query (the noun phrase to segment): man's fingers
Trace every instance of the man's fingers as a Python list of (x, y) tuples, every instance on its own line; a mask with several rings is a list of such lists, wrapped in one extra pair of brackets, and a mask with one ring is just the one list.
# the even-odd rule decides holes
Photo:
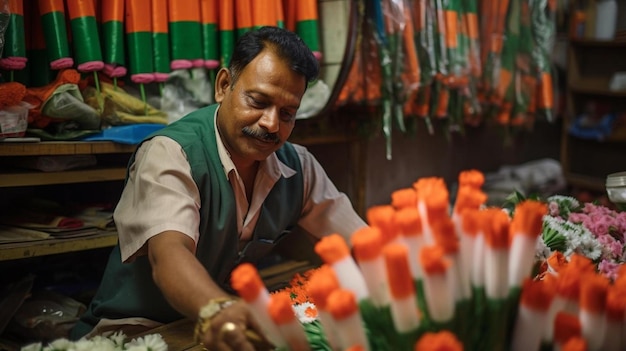
[(224, 323), (220, 329), (219, 336), (219, 341), (220, 345), (224, 345), (228, 347), (226, 350), (256, 351), (251, 343), (248, 340), (245, 333), (245, 328), (237, 325), (231, 322), (226, 322), (228, 323)]

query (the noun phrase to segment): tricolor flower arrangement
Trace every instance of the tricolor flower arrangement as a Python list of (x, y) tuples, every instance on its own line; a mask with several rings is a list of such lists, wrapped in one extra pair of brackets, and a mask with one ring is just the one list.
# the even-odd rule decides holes
[(250, 305), (271, 342), (279, 349), (304, 350), (547, 350), (626, 350), (624, 314), (626, 310), (626, 269), (616, 270), (612, 279), (599, 272), (596, 262), (575, 249), (567, 256), (552, 250), (545, 260), (544, 269), (539, 275), (537, 255), (538, 242), (549, 242), (550, 236), (546, 232), (546, 217), (555, 217), (554, 204), (529, 198), (517, 203), (512, 212), (485, 206), (486, 197), (481, 189), (485, 178), (479, 171), (469, 170), (459, 174), (459, 186), (454, 206), (449, 206), (449, 194), (443, 180), (435, 177), (419, 179), (412, 187), (395, 191), (391, 196), (391, 204), (371, 207), (367, 212), (368, 226), (353, 233), (348, 241), (336, 234), (325, 237), (316, 244), (315, 250), (325, 263), (320, 267), (295, 277), (290, 287), (277, 292), (268, 292), (254, 266), (245, 263), (234, 270), (232, 277), (233, 287)]

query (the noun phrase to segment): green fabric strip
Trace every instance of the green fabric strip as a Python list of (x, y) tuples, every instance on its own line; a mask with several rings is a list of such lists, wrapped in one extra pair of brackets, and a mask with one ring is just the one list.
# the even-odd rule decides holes
[(202, 59), (202, 46), (197, 44), (201, 42), (201, 25), (199, 22), (183, 21), (175, 22), (169, 24), (171, 44), (171, 55), (173, 60), (185, 60)]
[(124, 38), (124, 27), (122, 22), (118, 21), (109, 21), (102, 24), (103, 44), (103, 59), (105, 63), (117, 65), (124, 65), (125, 61)]
[(169, 33), (152, 33), (153, 42), (154, 64), (154, 68), (155, 72), (166, 73), (170, 73), (170, 63), (169, 40)]
[(25, 39), (24, 28), (24, 17), (20, 15), (12, 14), (9, 20), (8, 26), (5, 33), (5, 43), (3, 53), (3, 57), (26, 57)]
[(70, 57), (68, 38), (64, 14), (60, 12), (51, 12), (41, 16), (44, 37), (45, 39), (47, 53), (49, 61), (53, 61), (58, 59)]
[(102, 56), (101, 49), (97, 27), (96, 17), (90, 16), (72, 19), (71, 22), (72, 36), (74, 47), (75, 58), (78, 64), (95, 61), (102, 61)]
[(220, 44), (221, 62), (221, 66), (224, 67), (228, 66), (232, 53), (234, 49), (234, 43), (235, 39), (234, 35), (234, 31), (230, 30), (223, 30), (219, 32), (220, 36)]
[(217, 25), (213, 23), (202, 24), (203, 52), (203, 58), (206, 60), (219, 60), (219, 53), (218, 32)]
[(298, 21), (296, 25), (296, 32), (302, 39), (312, 51), (320, 51), (319, 40), (319, 29), (317, 20), (306, 20), (302, 21)]
[(129, 69), (131, 74), (154, 73), (153, 61), (151, 57), (153, 52), (152, 39), (152, 32), (134, 32), (127, 35), (129, 55)]

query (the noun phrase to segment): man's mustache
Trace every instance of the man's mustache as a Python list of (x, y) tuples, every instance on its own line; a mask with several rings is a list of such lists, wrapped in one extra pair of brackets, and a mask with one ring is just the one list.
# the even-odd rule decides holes
[(249, 127), (244, 127), (242, 130), (243, 134), (247, 135), (248, 136), (261, 139), (265, 141), (269, 141), (277, 144), (281, 141), (276, 133), (269, 133), (262, 130), (254, 130), (253, 128)]

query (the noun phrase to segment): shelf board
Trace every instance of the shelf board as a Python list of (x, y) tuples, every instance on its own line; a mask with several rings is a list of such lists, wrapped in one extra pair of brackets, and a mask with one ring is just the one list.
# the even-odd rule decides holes
[(606, 189), (605, 182), (604, 178), (595, 177), (586, 175), (569, 173), (570, 174), (565, 174), (565, 178), (569, 185), (571, 185), (597, 191), (605, 191)]
[(609, 89), (608, 83), (604, 80), (587, 79), (574, 83), (570, 83), (570, 89), (572, 93), (590, 95), (612, 97), (622, 98), (626, 98), (626, 90), (616, 91)]
[(588, 38), (571, 38), (570, 43), (575, 46), (594, 48), (605, 47), (626, 48), (626, 41), (620, 40), (600, 40)]
[(13, 187), (24, 186), (45, 185), (77, 183), (96, 182), (119, 180), (125, 179), (126, 172), (126, 168), (120, 167), (116, 168), (109, 168), (54, 172), (35, 172), (3, 173), (0, 174), (0, 187)]
[(111, 247), (117, 244), (117, 232), (113, 231), (103, 231), (102, 233), (82, 237), (70, 238), (56, 238), (16, 243), (8, 243), (0, 244), (0, 261), (14, 260), (62, 253), (80, 251), (99, 248)]
[(136, 145), (123, 144), (105, 141), (92, 142), (78, 141), (57, 142), (43, 141), (44, 142), (26, 143), (0, 143), (0, 156), (28, 156), (51, 155), (65, 155), (88, 154), (131, 153), (135, 150)]

